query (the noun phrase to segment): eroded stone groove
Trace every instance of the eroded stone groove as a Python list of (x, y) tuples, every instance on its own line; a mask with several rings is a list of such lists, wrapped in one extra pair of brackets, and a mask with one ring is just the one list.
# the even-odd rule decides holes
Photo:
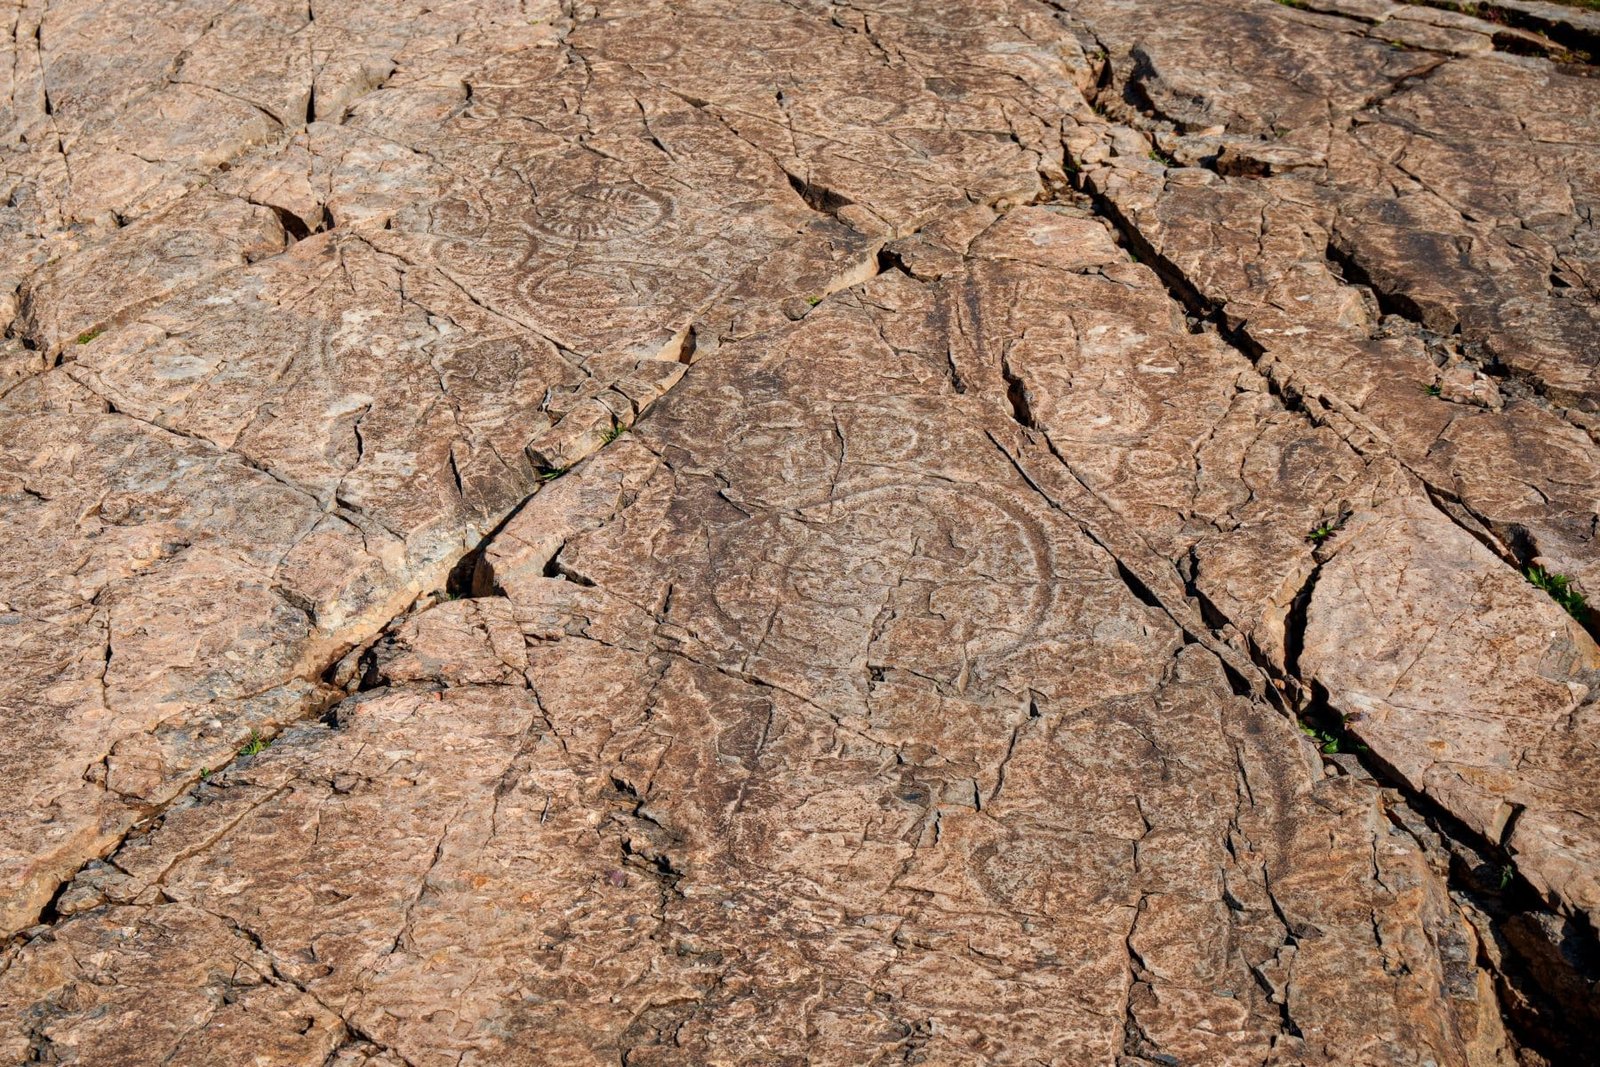
[(13, 17), (6, 211), (3, 554), (6, 926), (17, 933), (0, 964), (0, 1055), (16, 1062), (373, 1064), (962, 1063), (1530, 1065), (1586, 1061), (1569, 1025), (1593, 1005), (1600, 861), (1594, 703), (1600, 648), (1523, 569), (1596, 589), (1594, 420), (1596, 96), (1566, 22), (1518, 0), (1484, 6), (1500, 21), (1383, 2), (1052, 0), (394, 5), (184, 3), (125, 37), (117, 5), (19, 5)]

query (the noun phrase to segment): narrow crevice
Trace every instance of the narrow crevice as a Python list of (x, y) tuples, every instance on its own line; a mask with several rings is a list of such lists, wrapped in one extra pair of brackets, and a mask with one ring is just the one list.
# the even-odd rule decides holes
[[(1407, 794), (1404, 806), (1384, 805), (1387, 818), (1398, 829), (1415, 839), (1426, 853), (1442, 859), (1452, 891), (1466, 905), (1480, 936), (1490, 940), (1477, 964), (1492, 976), (1506, 1022), (1518, 1044), (1543, 1058), (1535, 1061), (1565, 1067), (1600, 1067), (1600, 1049), (1586, 1038), (1600, 1029), (1600, 940), (1582, 913), (1562, 914), (1516, 871), (1513, 855), (1478, 835), (1429, 796)], [(1396, 772), (1371, 752), (1356, 753), (1362, 767), (1383, 781)]]
[(913, 279), (917, 278), (916, 274), (908, 265), (901, 254), (890, 246), (886, 245), (878, 250), (877, 261), (878, 274), (897, 272)]
[(1288, 679), (1297, 681), (1302, 678), (1300, 661), (1304, 648), (1304, 639), (1308, 624), (1309, 610), (1322, 565), (1319, 561), (1307, 577), (1292, 601), (1285, 617), (1284, 630), (1284, 655), (1285, 673)]
[(1002, 358), (1000, 362), (1000, 369), (1007, 386), (1007, 399), (1013, 419), (1020, 425), (1027, 429), (1036, 430), (1040, 429), (1034, 417), (1025, 384), (1021, 378), (1015, 374), (1006, 360)]
[(301, 218), (286, 209), (275, 205), (267, 205), (276, 217), (290, 239), (291, 244), (304, 240), (313, 232)]
[[(1585, 14), (1594, 15), (1593, 9), (1574, 7), (1575, 20), (1570, 21), (1553, 13), (1549, 5), (1516, 4), (1506, 5), (1490, 0), (1402, 0), (1410, 4), (1463, 13), (1489, 22), (1542, 35), (1565, 50), (1566, 55), (1549, 57), (1558, 63), (1593, 65), (1600, 60), (1600, 31), (1588, 29), (1583, 23)], [(1495, 34), (1496, 48), (1524, 55), (1528, 43), (1507, 34)]]
[(538, 494), (537, 490), (526, 496), (508, 511), (491, 529), (484, 533), (475, 545), (466, 551), (450, 570), (445, 581), (443, 591), (450, 598), (473, 598), (489, 596), (494, 594), (492, 577), (484, 560), (487, 549), (508, 524), (516, 518)]
[[(1340, 243), (1334, 236), (1327, 243), (1324, 255), (1335, 278), (1345, 284), (1363, 287), (1372, 293), (1382, 315), (1398, 315), (1422, 331), (1452, 333), (1459, 327), (1454, 321), (1447, 324), (1429, 323), (1428, 313), (1407, 294), (1378, 284), (1358, 260), (1354, 252)], [(1486, 367), (1486, 372), (1493, 373), (1498, 377), (1507, 377), (1504, 368), (1493, 369)]]
[(840, 210), (851, 205), (855, 202), (826, 187), (811, 182), (791, 172), (786, 172), (787, 181), (791, 187), (812, 210), (836, 219)]

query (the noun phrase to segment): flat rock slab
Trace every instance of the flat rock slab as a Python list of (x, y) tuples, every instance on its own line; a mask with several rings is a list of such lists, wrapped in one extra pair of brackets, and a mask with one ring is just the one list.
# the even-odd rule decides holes
[(112, 4), (22, 4), (13, 15), (0, 251), (0, 772), (0, 1060), (89, 1064), (958, 1063), (1541, 1065), (1577, 1055), (1551, 1027), (1591, 1016), (1600, 862), (1596, 614), (1529, 581), (1600, 594), (1595, 194), (1595, 87), (1574, 48), (1586, 24), (1509, 0), (1477, 16), (1393, 2), (1032, 0), (931, 3), (232, 4), (185, 0), (148, 13)]
[[(35, 1047), (184, 1063), (241, 1049), (230, 1035), (332, 1011), (354, 1032), (409, 1062), (859, 1063), (907, 1055), (931, 1061), (1349, 1062), (1495, 1063), (1505, 1040), (1473, 939), (1415, 841), (1385, 818), (1381, 795), (1353, 778), (1325, 778), (1309, 744), (1271, 707), (1232, 694), (1221, 662), (1124, 581), (1116, 561), (1031, 481), (1030, 468), (1057, 462), (1023, 437), (997, 398), (956, 390), (944, 360), (942, 292), (893, 273), (775, 336), (721, 352), (629, 436), (555, 485), (509, 525), (487, 563), (504, 596), (439, 604), (383, 645), (374, 672), (387, 683), (212, 780), (67, 895), (74, 916), (21, 951), (0, 985)], [(229, 1005), (223, 984), (172, 1005), (130, 968), (152, 954), (199, 958), (291, 997)], [(107, 1022), (126, 1010), (162, 1018), (137, 1036)], [(299, 1039), (327, 1056), (340, 1032), (312, 1024)], [(100, 994), (74, 960), (88, 957), (109, 983)]]
[[(842, 80), (810, 90), (811, 148), (782, 155), (746, 138), (686, 87), (751, 54), (746, 25), (795, 45), (812, 37), (811, 22), (754, 5), (750, 19), (704, 15), (559, 43), (573, 24), (551, 5), (444, 12), (346, 6), (314, 19), (281, 5), (230, 15), (198, 5), (137, 43), (108, 41), (124, 20), (113, 8), (22, 12), (18, 42), (16, 189), (6, 242), (19, 277), (6, 319), (16, 352), (0, 385), (6, 639), (19, 664), (0, 681), (0, 706), (16, 725), (2, 756), (0, 872), (14, 889), (0, 905), (8, 933), (35, 921), (62, 880), (236, 749), (330, 699), (316, 690), (323, 671), (424, 592), (441, 590), (453, 565), (541, 484), (631, 423), (703, 353), (875, 272), (881, 233), (914, 228), (939, 204), (1032, 199), (1061, 164), (1048, 101), (1024, 83), (1006, 91), (1024, 126), (1013, 139), (1004, 102), (948, 104), (850, 30), (831, 26), (814, 69), (874, 67), (886, 93), (915, 100), (917, 129), (945, 130), (914, 149), (920, 164), (875, 176), (885, 201), (860, 231), (818, 209), (806, 158), (827, 149), (823, 116), (854, 90)], [(723, 25), (723, 43), (655, 80), (605, 51), (652, 40), (670, 52), (705, 25)], [(126, 130), (157, 138), (179, 116), (215, 143), (200, 160), (178, 141), (172, 162), (119, 170)], [(884, 138), (874, 115), (842, 108), (853, 136)], [(259, 68), (261, 54), (311, 50), (318, 62)], [(96, 99), (117, 78), (133, 80), (125, 95)], [(228, 141), (243, 107), (252, 131)], [(287, 102), (280, 79), (303, 79)], [(62, 142), (41, 160), (38, 138)]]

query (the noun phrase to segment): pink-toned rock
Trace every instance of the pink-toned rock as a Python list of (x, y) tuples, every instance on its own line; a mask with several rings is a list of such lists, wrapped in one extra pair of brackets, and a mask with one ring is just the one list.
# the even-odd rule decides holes
[(1594, 745), (1594, 693), (1600, 650), (1574, 620), (1437, 511), (1414, 501), (1383, 509), (1334, 540), (1310, 598), (1300, 671), (1323, 688), (1354, 734), (1413, 788), (1430, 796), (1490, 841), (1504, 845), (1538, 890), (1594, 917), (1600, 914), (1600, 844), (1593, 829), (1600, 812)]
[(1024, 1064), (1522, 1067), (1584, 1061), (1600, 903), (1593, 612), (1546, 594), (1600, 584), (1593, 212), (1595, 81), (1577, 74), (1587, 23), (1524, 0), (1491, 0), (1471, 13), (1372, 0), (977, 0), (374, 3), (21, 4), (9, 37), (0, 221), (0, 693), (0, 1059), (81, 1064)]
[[(0, 989), (33, 1045), (91, 1057), (112, 1043), (107, 1007), (130, 1002), (173, 1019), (137, 1055), (185, 1063), (190, 1053), (168, 1033), (212, 1033), (214, 1004), (170, 1003), (121, 961), (174, 952), (226, 959), (231, 943), (208, 930), (171, 935), (165, 916), (200, 911), (249, 932), (288, 988), (343, 1018), (347, 1035), (407, 1062), (857, 1063), (888, 1055), (976, 1062), (1410, 1063), (1510, 1064), (1488, 976), (1476, 968), (1473, 937), (1416, 841), (1384, 818), (1385, 797), (1355, 777), (1328, 778), (1293, 726), (1267, 705), (1233, 695), (1220, 662), (1136, 593), (1116, 561), (1038, 487), (1058, 460), (1020, 434), (1002, 397), (956, 388), (941, 348), (945, 286), (984, 287), (977, 264), (937, 288), (894, 273), (827, 304), (775, 337), (726, 348), (621, 440), (516, 515), (486, 557), (484, 579), (508, 595), (437, 604), (376, 650), (378, 677), (445, 687), (367, 692), (210, 781), (68, 893), (74, 915), (17, 952)], [(1047, 212), (1023, 246), (1004, 222), (973, 247), (1093, 263), (1105, 231)], [(71, 960), (92, 953), (119, 983), (101, 992)]]

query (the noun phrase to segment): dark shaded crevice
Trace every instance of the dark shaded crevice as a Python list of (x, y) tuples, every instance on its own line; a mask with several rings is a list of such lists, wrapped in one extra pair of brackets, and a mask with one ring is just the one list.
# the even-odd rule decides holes
[[(698, 346), (698, 332), (696, 324), (690, 324), (684, 331), (681, 342), (676, 353), (676, 361), (686, 365), (693, 364)], [(636, 403), (631, 402), (635, 418), (641, 413)]]
[[(1595, 32), (1576, 22), (1549, 15), (1539, 8), (1503, 5), (1490, 0), (1402, 0), (1410, 4), (1463, 13), (1492, 23), (1543, 35), (1566, 51), (1566, 56), (1550, 57), (1560, 63), (1594, 65), (1600, 58), (1600, 32)], [(1495, 34), (1496, 49), (1522, 54), (1542, 54), (1523, 51), (1529, 45), (1512, 35)], [(1575, 7), (1575, 13), (1583, 12), (1585, 8)]]
[(539, 495), (536, 489), (516, 504), (463, 555), (450, 570), (445, 581), (443, 591), (450, 598), (476, 598), (495, 595), (492, 573), (485, 561), (485, 554), (488, 548), (510, 522), (514, 520)]
[(791, 172), (785, 172), (789, 185), (813, 211), (838, 219), (838, 211), (852, 205), (854, 201), (824, 186), (813, 183)]
[(879, 249), (877, 256), (877, 266), (879, 275), (890, 272), (897, 272), (915, 280), (917, 275), (906, 262), (901, 254), (888, 244)]
[(297, 216), (282, 207), (268, 205), (285, 231), (290, 238), (292, 243), (296, 243), (309, 237), (313, 231)]
[(1285, 618), (1284, 653), (1285, 673), (1289, 679), (1298, 680), (1302, 677), (1300, 659), (1304, 649), (1304, 639), (1308, 624), (1309, 610), (1322, 565), (1319, 561), (1307, 577), (1292, 601)]
[(1537, 554), (1526, 537), (1513, 539), (1509, 543), (1494, 534), (1486, 520), (1471, 509), (1455, 494), (1423, 480), (1423, 488), (1434, 508), (1451, 519), (1453, 523), (1470, 535), (1498, 558), (1519, 572), (1531, 564), (1533, 556)]
[[(1335, 277), (1346, 284), (1364, 287), (1372, 293), (1381, 314), (1399, 316), (1422, 330), (1444, 333), (1458, 332), (1459, 323), (1440, 323), (1405, 293), (1377, 284), (1369, 272), (1360, 264), (1353, 250), (1341, 244), (1335, 235), (1330, 237), (1324, 255)], [(1496, 377), (1506, 377), (1502, 367)], [(1430, 317), (1435, 319), (1434, 324), (1429, 322)], [(1485, 368), (1487, 372), (1496, 373), (1489, 368)]]
[(1007, 400), (1012, 418), (1020, 425), (1027, 429), (1040, 430), (1032, 412), (1025, 383), (1011, 368), (1008, 361), (1002, 358), (1000, 362), (1000, 370), (1007, 386)]

